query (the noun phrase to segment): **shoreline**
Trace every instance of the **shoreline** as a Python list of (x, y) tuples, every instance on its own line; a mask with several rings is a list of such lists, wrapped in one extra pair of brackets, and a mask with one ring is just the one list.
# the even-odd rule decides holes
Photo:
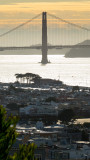
[[(1, 104), (8, 106), (6, 105), (9, 103), (23, 104), (26, 106), (31, 103), (32, 105), (36, 105), (37, 107), (37, 98), (39, 101), (40, 106), (46, 105), (49, 107), (50, 104), (53, 108), (51, 101), (51, 100), (52, 98), (52, 102), (59, 108), (57, 108), (58, 114), (64, 109), (68, 109), (71, 108), (75, 111), (76, 117), (77, 120), (83, 121), (83, 119), (87, 119), (90, 118), (90, 112), (87, 113), (87, 109), (88, 111), (90, 101), (88, 97), (90, 93), (90, 88), (86, 87), (75, 86), (71, 86), (64, 84), (63, 83), (63, 82), (58, 80), (46, 79), (41, 78), (38, 80), (37, 78), (33, 83), (27, 84), (29, 83), (21, 83), (17, 82), (7, 83), (0, 82), (0, 88)], [(24, 75), (22, 73), (22, 77), (23, 75), (25, 79), (26, 78), (26, 74)], [(24, 96), (22, 99), (22, 95), (25, 95), (26, 98), (24, 100)], [(30, 98), (29, 100), (28, 94), (30, 94)], [(18, 94), (21, 98), (21, 99), (18, 98)], [(49, 99), (50, 101), (45, 101)], [(41, 116), (43, 115), (38, 115)], [(21, 74), (19, 75), (21, 76)], [(33, 116), (35, 116), (34, 114)]]

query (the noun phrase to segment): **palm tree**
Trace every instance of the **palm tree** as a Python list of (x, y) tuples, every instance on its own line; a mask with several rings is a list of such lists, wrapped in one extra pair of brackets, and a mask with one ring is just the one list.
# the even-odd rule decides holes
[(18, 74), (15, 74), (17, 81), (21, 80), (19, 81), (22, 83), (23, 82), (24, 84), (25, 80), (26, 78), (27, 84), (31, 82), (38, 83), (40, 81), (41, 77), (37, 74), (30, 73), (22, 74), (16, 73)]
[(17, 80), (19, 81), (19, 78), (21, 83), (22, 83), (23, 74), (15, 74)]
[(19, 74), (17, 74), (19, 73), (15, 74), (16, 77), (16, 81), (19, 81)]
[(25, 76), (27, 81), (27, 85), (29, 81), (29, 74), (31, 73), (26, 73)]

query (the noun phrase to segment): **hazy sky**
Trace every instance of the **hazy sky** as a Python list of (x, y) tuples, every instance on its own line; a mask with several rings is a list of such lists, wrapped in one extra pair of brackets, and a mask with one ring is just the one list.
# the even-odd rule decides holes
[(14, 27), (17, 26), (23, 22), (26, 22), (27, 20), (32, 18), (38, 14), (44, 11), (46, 11), (57, 16), (67, 20), (74, 23), (81, 25), (85, 27), (90, 28), (90, 0), (0, 0), (0, 34), (5, 33), (5, 31), (8, 31), (9, 29)]
[[(17, 26), (23, 22), (28, 21), (26, 20), (30, 19), (36, 15), (44, 11), (46, 11), (55, 15), (62, 18), (74, 23), (76, 23), (85, 27), (90, 28), (90, 0), (55, 0), (57, 1), (51, 0), (0, 0), (0, 28), (8, 30), (9, 28), (13, 28), (13, 27)], [(2, 31), (1, 29), (0, 34)]]
[[(18, 20), (20, 22), (25, 21), (25, 19), (28, 19), (35, 16), (36, 14), (41, 12), (43, 11), (47, 11), (56, 15), (60, 16), (60, 17), (65, 19), (69, 19), (76, 20), (74, 19), (82, 20), (83, 18), (84, 22), (82, 23), (88, 23), (89, 25), (90, 17), (90, 0), (54, 0), (56, 1), (52, 0), (0, 0), (0, 24), (7, 24), (17, 22), (18, 24)], [(86, 21), (88, 22), (85, 22)]]

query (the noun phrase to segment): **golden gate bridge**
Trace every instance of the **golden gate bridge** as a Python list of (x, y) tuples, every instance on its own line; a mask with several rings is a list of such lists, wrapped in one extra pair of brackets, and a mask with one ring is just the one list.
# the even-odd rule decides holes
[(71, 22), (58, 17), (52, 14), (45, 12), (44, 12), (37, 15), (31, 19), (13, 28), (12, 28), (5, 32), (1, 34), (0, 35), (0, 50), (7, 50), (26, 49), (41, 49), (42, 51), (42, 58), (41, 63), (45, 64), (48, 63), (47, 52), (48, 54), (48, 49), (59, 48), (57, 49), (68, 48), (81, 48), (90, 47), (90, 44), (84, 44), (80, 42), (82, 42), (89, 39), (89, 33), (90, 29), (89, 29), (85, 27)]

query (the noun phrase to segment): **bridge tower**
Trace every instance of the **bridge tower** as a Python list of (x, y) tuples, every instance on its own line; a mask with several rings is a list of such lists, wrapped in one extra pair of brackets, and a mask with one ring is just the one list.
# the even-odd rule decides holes
[(47, 54), (48, 49), (47, 44), (47, 12), (43, 12), (42, 15), (42, 59), (41, 63), (44, 64), (48, 63)]

